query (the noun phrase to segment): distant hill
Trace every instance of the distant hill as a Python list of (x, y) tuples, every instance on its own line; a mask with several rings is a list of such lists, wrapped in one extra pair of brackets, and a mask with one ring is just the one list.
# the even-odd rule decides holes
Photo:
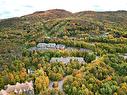
[(35, 17), (40, 16), (45, 19), (49, 19), (60, 18), (71, 16), (72, 16), (72, 13), (68, 11), (60, 9), (52, 9), (54, 10), (40, 11), (34, 12), (33, 14), (25, 15), (28, 17)]
[(54, 9), (45, 11), (40, 11), (34, 12), (34, 13), (19, 17), (6, 19), (0, 20), (0, 28), (18, 28), (22, 26), (22, 24), (27, 23), (35, 23), (49, 20), (56, 19), (75, 18), (73, 19), (82, 18), (84, 20), (88, 19), (92, 19), (100, 21), (116, 22), (123, 24), (121, 25), (127, 24), (127, 11), (122, 11), (124, 10), (118, 11), (101, 12), (89, 11), (85, 11), (74, 13), (72, 13), (68, 11), (60, 9)]

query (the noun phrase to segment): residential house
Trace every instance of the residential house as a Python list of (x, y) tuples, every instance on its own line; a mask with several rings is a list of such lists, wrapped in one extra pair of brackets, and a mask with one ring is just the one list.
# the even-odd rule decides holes
[(28, 50), (33, 51), (38, 51), (42, 50), (55, 49), (64, 50), (65, 49), (65, 45), (61, 44), (51, 43), (38, 43), (36, 47), (32, 47)]
[(46, 48), (47, 44), (45, 43), (38, 43), (37, 46), (37, 48)]
[(123, 55), (124, 59), (127, 59), (127, 53), (126, 53)]
[(56, 48), (56, 44), (54, 43), (48, 43), (47, 46), (47, 48)]
[(72, 61), (78, 61), (80, 63), (85, 63), (84, 58), (82, 57), (64, 57), (66, 58), (62, 57), (58, 58), (53, 57), (53, 59), (52, 57), (50, 61), (51, 63), (58, 62), (63, 62), (65, 64), (70, 63)]
[(37, 46), (37, 48), (55, 48), (56, 46), (56, 44), (54, 43), (38, 43)]
[(56, 49), (64, 50), (65, 49), (65, 45), (59, 44), (57, 44), (56, 47)]
[(34, 92), (33, 83), (31, 80), (30, 82), (20, 83), (16, 83), (16, 85), (7, 85), (5, 90), (1, 90), (0, 93), (0, 95), (10, 95), (10, 93), (13, 93), (17, 95), (23, 94), (24, 95), (34, 95)]
[(34, 69), (33, 71), (30, 67), (30, 69), (28, 69), (28, 74), (33, 74), (34, 73)]

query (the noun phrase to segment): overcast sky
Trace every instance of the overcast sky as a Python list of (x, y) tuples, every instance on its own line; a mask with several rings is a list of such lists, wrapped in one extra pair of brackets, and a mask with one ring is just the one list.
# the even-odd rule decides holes
[(32, 13), (36, 11), (42, 11), (52, 9), (63, 9), (73, 12), (83, 11), (87, 10), (100, 11), (110, 11), (123, 10), (127, 10), (127, 0), (0, 0), (0, 19), (13, 17), (20, 16), (27, 14)]

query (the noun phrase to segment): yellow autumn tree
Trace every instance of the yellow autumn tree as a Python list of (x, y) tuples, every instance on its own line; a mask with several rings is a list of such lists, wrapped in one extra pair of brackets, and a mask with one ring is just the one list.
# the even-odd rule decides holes
[(8, 75), (8, 79), (11, 84), (14, 84), (15, 82), (15, 78), (13, 74), (14, 73), (9, 73)]
[(38, 94), (40, 91), (44, 91), (48, 88), (49, 84), (49, 79), (45, 72), (44, 73), (43, 69), (40, 69), (39, 71), (38, 69), (36, 73), (38, 73), (38, 75), (35, 80), (35, 89)]

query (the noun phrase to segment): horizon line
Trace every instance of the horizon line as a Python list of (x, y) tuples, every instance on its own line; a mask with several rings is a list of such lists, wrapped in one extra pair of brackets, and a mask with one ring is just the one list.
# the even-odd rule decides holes
[(61, 10), (69, 12), (73, 14), (83, 12), (101, 12), (99, 13), (108, 12), (127, 12), (127, 10), (121, 9), (123, 10), (98, 10), (100, 11), (96, 10), (86, 10), (82, 11), (84, 10), (80, 11), (74, 12), (64, 9), (54, 8), (56, 9), (51, 9), (41, 10), (43, 11), (39, 10), (41, 11), (37, 10), (39, 11), (34, 11), (29, 13), (17, 16), (11, 16), (13, 17), (9, 16), (11, 17), (0, 18), (0, 20), (9, 19), (14, 18), (18, 18), (29, 15), (39, 12), (43, 12), (55, 10)]

